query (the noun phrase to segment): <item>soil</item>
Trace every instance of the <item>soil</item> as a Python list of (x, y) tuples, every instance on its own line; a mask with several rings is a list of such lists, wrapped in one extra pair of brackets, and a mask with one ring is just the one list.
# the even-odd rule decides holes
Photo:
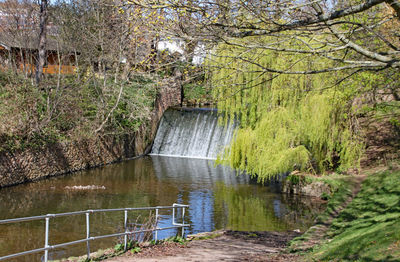
[(379, 119), (366, 117), (360, 119), (360, 123), (362, 130), (364, 138), (365, 147), (365, 152), (363, 157), (361, 160), (361, 166), (366, 167), (370, 167), (374, 166), (378, 164), (387, 164), (387, 162), (391, 160), (400, 158), (400, 152), (398, 149), (400, 146), (400, 130), (399, 126), (391, 123), (391, 118), (387, 118)]
[[(213, 238), (201, 240), (197, 239), (190, 241), (185, 244), (171, 243), (166, 243), (142, 249), (141, 253), (133, 254), (127, 251), (124, 255), (105, 260), (109, 262), (125, 262), (129, 261), (150, 262), (161, 261), (165, 262), (186, 261), (294, 261), (298, 255), (281, 253), (287, 245), (289, 241), (301, 233), (292, 231), (286, 232), (264, 232), (232, 231), (220, 231), (217, 233), (211, 233)], [(201, 238), (207, 238), (207, 236), (202, 235)]]

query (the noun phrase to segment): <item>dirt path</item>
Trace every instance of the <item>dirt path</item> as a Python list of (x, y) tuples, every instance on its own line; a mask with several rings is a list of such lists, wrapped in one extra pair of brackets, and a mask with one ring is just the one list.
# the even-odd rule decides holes
[(286, 247), (288, 241), (300, 234), (295, 232), (285, 232), (281, 233), (275, 232), (249, 232), (227, 231), (225, 232), (220, 232), (218, 236), (211, 239), (199, 240), (194, 240), (189, 242), (185, 245), (181, 245), (174, 243), (146, 248), (137, 254), (126, 253), (122, 256), (109, 259), (105, 261), (112, 262), (125, 262), (129, 261), (150, 262), (161, 261), (165, 262), (186, 261), (279, 261), (293, 261), (294, 255), (287, 255), (279, 253)]

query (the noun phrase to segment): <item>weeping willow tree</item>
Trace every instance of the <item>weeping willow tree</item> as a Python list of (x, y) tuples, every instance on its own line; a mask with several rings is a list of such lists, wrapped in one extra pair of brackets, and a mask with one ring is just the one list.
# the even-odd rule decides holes
[[(282, 71), (303, 71), (328, 62), (323, 59), (311, 60), (310, 56), (299, 54), (284, 54), (257, 47), (257, 43), (272, 41), (269, 37), (255, 37), (228, 44), (220, 44), (206, 63), (210, 70), (208, 77), (213, 87), (213, 94), (225, 123), (236, 119), (240, 124), (232, 143), (218, 159), (218, 163), (226, 163), (237, 169), (244, 170), (249, 174), (258, 176), (259, 180), (263, 181), (279, 174), (295, 170), (322, 172), (328, 169), (344, 170), (358, 164), (363, 148), (352, 127), (352, 100), (355, 93), (333, 83), (340, 77), (336, 74), (285, 74), (272, 72), (264, 69), (277, 68)], [(296, 41), (281, 44), (288, 46), (297, 45)]]

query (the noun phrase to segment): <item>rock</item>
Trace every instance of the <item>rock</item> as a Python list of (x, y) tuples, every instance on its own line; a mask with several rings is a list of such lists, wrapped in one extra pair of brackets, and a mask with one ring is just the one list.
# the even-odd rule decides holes
[(224, 234), (227, 231), (223, 230), (216, 230), (218, 231), (209, 232), (205, 232), (189, 235), (187, 236), (187, 240), (201, 239), (205, 239), (214, 238)]
[(290, 176), (296, 176), (295, 180), (294, 178), (288, 179), (288, 177), (283, 181), (282, 186), (282, 192), (290, 194), (293, 194), (309, 196), (320, 198), (326, 195), (330, 195), (331, 191), (330, 186), (321, 181), (314, 181), (310, 183), (305, 180), (305, 175), (298, 172), (294, 173), (291, 173)]
[(84, 186), (78, 185), (80, 186), (66, 186), (65, 189), (74, 190), (91, 190), (102, 189), (106, 189), (106, 187), (105, 186), (101, 186), (91, 185)]
[(320, 198), (324, 195), (330, 195), (331, 193), (330, 187), (326, 184), (320, 181), (315, 181), (317, 182), (313, 182), (310, 184), (306, 185), (300, 189), (300, 194), (317, 197)]

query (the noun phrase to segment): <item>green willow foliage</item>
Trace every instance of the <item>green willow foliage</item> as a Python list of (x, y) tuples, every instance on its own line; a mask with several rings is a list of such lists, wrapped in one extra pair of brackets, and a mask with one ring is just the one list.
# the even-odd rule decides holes
[(263, 181), (281, 173), (296, 170), (322, 172), (330, 168), (347, 169), (358, 163), (363, 150), (363, 146), (354, 134), (351, 128), (351, 98), (348, 91), (339, 87), (329, 88), (336, 79), (336, 74), (302, 75), (279, 75), (266, 72), (263, 68), (271, 67), (286, 70), (307, 70), (318, 63), (326, 63), (326, 61), (312, 61), (307, 57), (294, 54), (286, 55), (258, 48), (246, 48), (248, 42), (235, 45), (220, 44), (212, 57), (208, 59), (207, 65), (210, 69), (208, 76), (213, 86), (213, 97), (217, 100), (218, 108), (225, 122), (235, 119), (239, 120), (240, 124), (232, 144), (218, 160), (218, 163), (228, 163), (234, 168), (247, 171), (250, 175), (258, 175), (259, 180)]

